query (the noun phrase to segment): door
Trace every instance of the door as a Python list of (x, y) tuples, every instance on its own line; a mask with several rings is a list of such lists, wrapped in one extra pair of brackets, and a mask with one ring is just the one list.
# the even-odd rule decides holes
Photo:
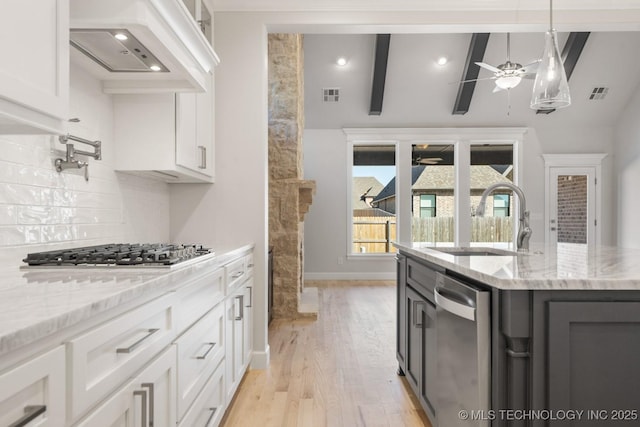
[(548, 230), (548, 242), (552, 245), (559, 243), (569, 243), (593, 246), (597, 244), (596, 229), (598, 219), (596, 215), (597, 209), (596, 169), (592, 167), (551, 167), (549, 175), (550, 182)]

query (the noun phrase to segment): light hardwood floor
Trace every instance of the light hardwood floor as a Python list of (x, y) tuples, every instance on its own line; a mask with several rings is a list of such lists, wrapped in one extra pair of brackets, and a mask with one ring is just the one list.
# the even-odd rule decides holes
[(410, 390), (406, 380), (396, 375), (397, 365), (395, 357), (395, 284), (388, 282), (322, 282), (319, 286), (320, 311), (318, 320), (272, 321), (269, 330), (269, 340), (271, 351), (271, 364), (267, 370), (254, 370), (247, 373), (231, 406), (221, 425), (225, 427), (409, 427), (432, 427)]

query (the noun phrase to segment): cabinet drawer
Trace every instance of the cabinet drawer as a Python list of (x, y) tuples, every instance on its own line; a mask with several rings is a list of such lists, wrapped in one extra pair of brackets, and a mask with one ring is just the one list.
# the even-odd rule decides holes
[(65, 424), (65, 376), (64, 347), (61, 346), (35, 358), (12, 369), (0, 374), (0, 425), (5, 426), (13, 425), (19, 421), (28, 422), (31, 416), (35, 416), (29, 425), (57, 427)]
[(177, 294), (176, 313), (176, 330), (178, 334), (184, 331), (217, 304), (223, 300), (225, 291), (224, 286), (224, 269), (219, 270), (198, 279), (192, 283), (180, 289)]
[(178, 420), (183, 416), (194, 400), (215, 368), (224, 356), (224, 304), (219, 304), (192, 327), (176, 341), (178, 360)]
[(224, 363), (220, 363), (207, 382), (203, 390), (196, 399), (193, 405), (179, 424), (179, 427), (191, 427), (195, 426), (210, 427), (217, 427), (221, 420), (225, 410), (224, 401)]
[(226, 294), (229, 295), (232, 290), (241, 283), (243, 282), (246, 275), (246, 267), (245, 258), (241, 258), (225, 266), (226, 282)]
[[(430, 300), (433, 301), (433, 294), (436, 280), (436, 270), (429, 267), (410, 258), (407, 258), (407, 271), (406, 269), (407, 277), (407, 283), (411, 285), (413, 288), (421, 293)], [(442, 269), (438, 269), (437, 271), (443, 271)]]
[(75, 419), (102, 398), (122, 384), (146, 363), (151, 358), (171, 342), (174, 336), (173, 302), (176, 294), (169, 293), (107, 322), (67, 342), (67, 359), (69, 374), (70, 418)]

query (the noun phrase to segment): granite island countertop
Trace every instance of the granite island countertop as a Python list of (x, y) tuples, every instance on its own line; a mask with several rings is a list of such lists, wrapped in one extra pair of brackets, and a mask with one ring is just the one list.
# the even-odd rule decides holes
[[(518, 253), (514, 255), (479, 256), (457, 256), (438, 251), (433, 244), (397, 242), (393, 244), (403, 253), (441, 266), (447, 269), (499, 289), (512, 290), (640, 290), (640, 249), (627, 249), (602, 245), (589, 250), (586, 245), (572, 244), (560, 244), (553, 246), (533, 245), (528, 253)], [(502, 243), (496, 244), (482, 244), (481, 246), (513, 251), (513, 246)], [(442, 248), (447, 244), (440, 244)]]
[(0, 356), (103, 313), (109, 310), (143, 298), (152, 298), (177, 289), (192, 279), (216, 270), (232, 260), (250, 252), (254, 245), (248, 245), (225, 253), (205, 255), (183, 265), (178, 264), (171, 268), (145, 267), (40, 267), (7, 269), (0, 272)]

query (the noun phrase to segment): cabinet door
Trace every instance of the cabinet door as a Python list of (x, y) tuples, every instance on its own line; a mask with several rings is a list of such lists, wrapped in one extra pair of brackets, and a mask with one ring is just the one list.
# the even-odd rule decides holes
[[(139, 405), (142, 405), (143, 393), (134, 394), (135, 390), (135, 383), (131, 381), (121, 388), (104, 402), (78, 423), (74, 427), (130, 427), (134, 426), (134, 411), (135, 401), (137, 400)], [(138, 420), (139, 426), (142, 420)]]
[[(611, 417), (614, 410), (638, 410), (638, 396), (637, 389), (640, 382), (640, 366), (637, 361), (640, 350), (640, 301), (549, 301), (548, 306), (548, 347), (547, 351), (548, 369), (548, 409), (555, 410), (567, 408), (604, 411)], [(620, 421), (584, 420), (578, 424), (587, 426), (614, 425), (637, 425), (637, 414), (621, 411), (615, 415), (620, 417)], [(561, 421), (555, 421), (549, 425), (567, 425)]]
[(15, 425), (25, 425), (45, 427), (55, 427), (64, 425), (65, 415), (65, 353), (63, 347), (58, 347), (0, 375), (0, 425), (4, 426)]
[(424, 309), (420, 308), (425, 304), (424, 298), (411, 288), (407, 286), (406, 291), (405, 307), (407, 330), (407, 336), (406, 369), (405, 374), (409, 383), (416, 395), (420, 395), (420, 380), (422, 376), (423, 322)]
[(225, 401), (226, 405), (231, 401), (237, 387), (236, 368), (236, 352), (237, 330), (239, 325), (236, 319), (238, 310), (238, 299), (236, 298), (237, 292), (226, 298), (225, 305), (225, 385), (226, 396)]
[(430, 410), (432, 415), (436, 413), (435, 399), (437, 390), (436, 386), (437, 376), (436, 327), (436, 306), (426, 299), (419, 307), (418, 317), (422, 322), (422, 374), (420, 388), (420, 400), (423, 406), (427, 406)]
[(135, 387), (136, 391), (142, 392), (142, 398), (146, 398), (146, 402), (135, 403), (134, 419), (146, 419), (149, 424), (143, 424), (143, 427), (150, 426), (173, 426), (177, 423), (176, 412), (177, 386), (176, 363), (176, 350), (174, 346), (171, 346), (146, 367), (140, 375), (136, 378)]
[(176, 164), (211, 177), (213, 173), (213, 110), (212, 77), (207, 75), (207, 91), (202, 93), (176, 93)]
[(0, 49), (3, 59), (0, 63), (0, 133), (65, 133), (68, 118), (69, 68), (69, 0), (40, 0), (36, 1), (14, 0), (3, 0), (0, 4)]
[(401, 255), (396, 255), (397, 275), (397, 314), (396, 337), (396, 352), (400, 370), (404, 373), (406, 369), (407, 331), (406, 285), (406, 258)]
[(253, 346), (252, 347), (253, 332), (253, 277), (246, 282), (243, 294), (244, 295), (243, 302), (244, 304), (242, 326), (243, 334), (243, 359), (241, 377), (250, 363)]

